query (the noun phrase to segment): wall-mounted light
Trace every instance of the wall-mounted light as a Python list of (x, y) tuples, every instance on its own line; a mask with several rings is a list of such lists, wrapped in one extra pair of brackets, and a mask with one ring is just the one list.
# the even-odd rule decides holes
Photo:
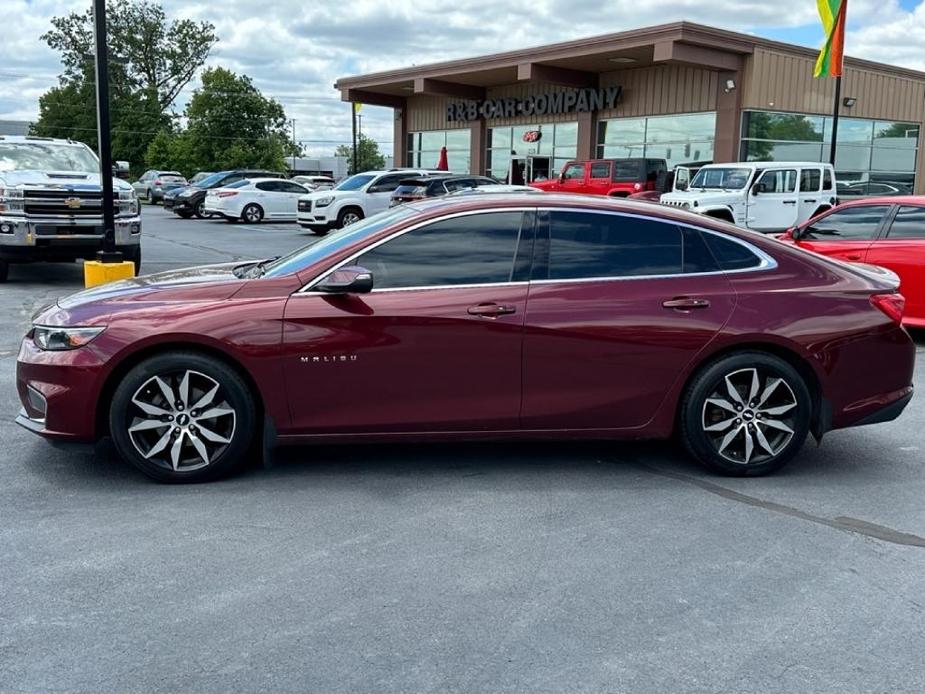
[(845, 97), (842, 101), (843, 107), (850, 108), (854, 107), (858, 99), (854, 97)]
[(608, 59), (610, 62), (618, 64), (628, 64), (638, 62), (635, 58), (624, 56), (618, 56), (616, 57), (612, 57)]
[(732, 79), (726, 79), (724, 85), (724, 92), (728, 94), (736, 89), (736, 82)]

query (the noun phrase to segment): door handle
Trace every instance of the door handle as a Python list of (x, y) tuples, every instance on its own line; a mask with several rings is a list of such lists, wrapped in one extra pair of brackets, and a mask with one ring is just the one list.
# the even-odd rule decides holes
[(847, 260), (857, 261), (862, 259), (862, 256), (859, 254), (847, 254), (846, 257)]
[(804, 199), (804, 202), (807, 203), (815, 203), (816, 201), (816, 199)]
[(516, 307), (509, 305), (501, 305), (493, 303), (484, 303), (469, 307), (467, 311), (471, 315), (493, 318), (502, 315), (512, 314), (516, 312)]
[(681, 311), (687, 311), (697, 309), (708, 308), (710, 304), (709, 300), (687, 297), (677, 297), (673, 299), (664, 301), (662, 305), (664, 308), (673, 309)]
[(784, 199), (783, 204), (788, 205), (795, 205), (797, 201), (793, 200), (785, 200)]

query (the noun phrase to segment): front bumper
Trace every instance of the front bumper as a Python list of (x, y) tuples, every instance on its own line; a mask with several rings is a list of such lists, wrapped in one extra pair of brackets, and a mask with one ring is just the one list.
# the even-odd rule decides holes
[[(102, 220), (98, 218), (83, 218), (0, 216), (0, 259), (15, 262), (29, 262), (35, 260), (69, 260), (93, 258), (103, 245), (103, 233)], [(115, 221), (115, 240), (117, 248), (123, 252), (137, 247), (141, 238), (141, 216), (134, 215), (125, 217), (117, 217)]]
[(327, 207), (304, 210), (300, 209), (297, 214), (297, 223), (304, 228), (317, 229), (333, 229), (336, 223), (336, 215), (329, 215)]

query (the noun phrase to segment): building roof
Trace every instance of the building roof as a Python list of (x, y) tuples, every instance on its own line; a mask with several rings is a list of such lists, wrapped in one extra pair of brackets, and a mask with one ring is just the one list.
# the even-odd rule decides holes
[[(499, 53), (342, 78), (334, 84), (341, 91), (343, 100), (399, 107), (406, 97), (416, 94), (440, 94), (462, 98), (483, 99), (485, 88), (534, 79), (583, 86), (596, 86), (596, 74), (652, 64), (677, 63), (705, 66), (720, 70), (737, 70), (743, 58), (760, 48), (802, 57), (816, 57), (818, 50), (688, 22), (672, 23)], [(845, 63), (849, 67), (879, 71), (925, 80), (925, 73), (846, 56)]]

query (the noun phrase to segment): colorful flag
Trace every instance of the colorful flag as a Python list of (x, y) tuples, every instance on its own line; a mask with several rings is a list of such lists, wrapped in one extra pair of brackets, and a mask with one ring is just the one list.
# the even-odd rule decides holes
[(826, 38), (815, 65), (814, 77), (824, 77), (829, 76), (838, 77), (842, 75), (843, 56), (845, 32), (845, 23), (847, 8), (847, 0), (817, 0), (818, 11), (824, 27)]

